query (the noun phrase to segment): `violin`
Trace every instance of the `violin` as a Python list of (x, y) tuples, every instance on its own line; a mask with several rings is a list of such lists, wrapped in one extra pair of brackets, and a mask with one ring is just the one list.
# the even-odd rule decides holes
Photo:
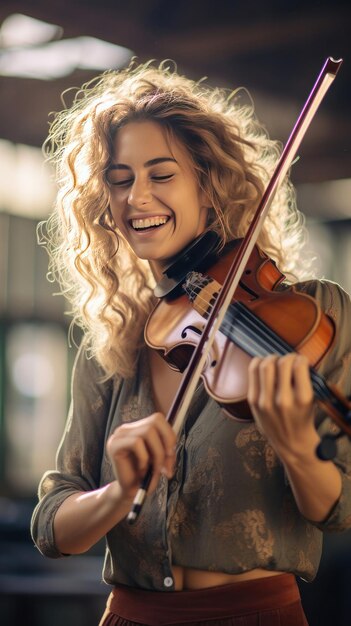
[[(328, 58), (323, 67), (285, 146), (279, 161), (244, 238), (233, 244), (234, 254), (224, 254), (204, 276), (201, 261), (198, 269), (195, 265), (179, 280), (186, 262), (176, 263), (165, 276), (155, 293), (159, 296), (185, 291), (179, 296), (180, 304), (170, 297), (168, 301), (171, 309), (157, 306), (147, 325), (149, 340), (171, 365), (184, 372), (179, 388), (167, 417), (175, 432), (179, 432), (201, 376), (207, 390), (231, 414), (246, 419), (251, 417), (245, 397), (247, 379), (242, 371), (234, 378), (228, 375), (237, 359), (240, 365), (237, 370), (247, 370), (248, 361), (256, 354), (285, 353), (296, 351), (306, 354), (311, 365), (311, 379), (317, 399), (321, 401), (342, 430), (337, 435), (324, 437), (317, 452), (321, 459), (333, 458), (336, 450), (335, 440), (344, 431), (351, 437), (351, 403), (319, 377), (312, 367), (318, 364), (331, 346), (335, 336), (335, 329), (331, 320), (323, 314), (314, 299), (296, 292), (292, 287), (289, 293), (275, 289), (285, 278), (256, 245), (258, 236), (275, 194), (291, 165), (304, 135), (321, 101), (338, 72), (342, 61)], [(152, 476), (152, 467), (148, 468), (126, 520), (132, 525), (139, 516)], [(185, 259), (199, 258), (192, 244), (185, 252)], [(157, 335), (163, 327), (169, 330), (172, 339)], [(215, 253), (219, 243), (211, 242), (209, 257)], [(297, 324), (293, 322), (301, 307), (304, 312)], [(276, 308), (278, 313), (272, 323), (272, 310)], [(293, 323), (294, 334), (289, 333)]]
[[(312, 296), (296, 291), (295, 286), (282, 286), (285, 276), (278, 269), (275, 263), (256, 244), (226, 314), (209, 352), (206, 365), (201, 375), (206, 390), (210, 396), (216, 400), (229, 416), (237, 420), (251, 420), (252, 416), (247, 400), (248, 366), (252, 357), (268, 355), (274, 353), (282, 356), (292, 351), (306, 356), (310, 365), (310, 373), (315, 399), (323, 405), (340, 428), (351, 437), (351, 403), (343, 397), (334, 386), (329, 385), (316, 369), (335, 341), (336, 331), (334, 321), (322, 311), (318, 303)], [(230, 264), (237, 253), (241, 240), (236, 240), (219, 253), (215, 262), (211, 247), (217, 235), (210, 230), (191, 245), (191, 257), (187, 249), (166, 271), (164, 277), (154, 291), (162, 296), (146, 323), (144, 335), (147, 344), (158, 352), (173, 369), (183, 372), (186, 368), (219, 293)], [(189, 270), (195, 258), (198, 244), (201, 248), (207, 239), (210, 253), (198, 263), (203, 271)], [(321, 458), (330, 457), (331, 441), (321, 446), (318, 452)]]

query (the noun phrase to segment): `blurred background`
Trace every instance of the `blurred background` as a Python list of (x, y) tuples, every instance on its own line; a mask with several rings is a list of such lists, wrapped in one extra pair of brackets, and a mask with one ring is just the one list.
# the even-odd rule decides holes
[[(266, 124), (271, 136), (285, 142), (327, 56), (344, 57), (344, 63), (304, 139), (291, 177), (296, 185), (299, 207), (306, 216), (318, 276), (335, 280), (351, 292), (351, 149), (351, 47), (350, 43), (351, 9), (349, 1), (253, 0), (163, 0), (93, 1), (41, 0), (37, 2), (2, 0), (0, 7), (0, 622), (2, 626), (97, 625), (109, 589), (101, 582), (102, 544), (86, 555), (57, 561), (45, 560), (32, 545), (28, 529), (31, 513), (36, 501), (37, 484), (45, 469), (53, 467), (56, 448), (64, 425), (69, 397), (69, 380), (75, 349), (68, 346), (67, 333), (69, 318), (64, 315), (65, 304), (61, 296), (53, 296), (57, 287), (46, 280), (47, 254), (36, 243), (36, 225), (50, 213), (55, 192), (52, 174), (42, 157), (41, 146), (47, 134), (50, 112), (62, 109), (61, 93), (72, 86), (77, 87), (106, 69), (124, 67), (135, 54), (141, 60), (172, 58), (177, 63), (179, 71), (197, 80), (206, 75), (210, 84), (232, 88), (246, 86), (254, 99), (258, 117)], [(350, 625), (351, 535), (327, 536), (320, 573), (313, 584), (300, 583), (305, 608), (311, 626)]]

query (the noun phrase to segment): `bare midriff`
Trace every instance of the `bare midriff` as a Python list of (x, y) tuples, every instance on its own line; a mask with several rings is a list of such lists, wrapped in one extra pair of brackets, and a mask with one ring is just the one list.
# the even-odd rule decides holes
[(195, 590), (235, 583), (235, 582), (239, 582), (283, 574), (285, 572), (277, 571), (270, 571), (262, 569), (255, 569), (239, 574), (228, 574), (220, 572), (213, 572), (180, 567), (173, 565), (172, 569), (175, 586), (175, 591), (188, 590)]

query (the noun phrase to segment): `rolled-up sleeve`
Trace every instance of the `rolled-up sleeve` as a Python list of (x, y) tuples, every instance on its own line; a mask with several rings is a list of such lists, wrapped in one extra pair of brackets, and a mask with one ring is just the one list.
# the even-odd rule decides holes
[(32, 538), (40, 552), (46, 556), (53, 558), (63, 556), (56, 547), (53, 526), (55, 514), (64, 500), (73, 493), (93, 490), (99, 487), (101, 460), (104, 448), (104, 442), (111, 395), (113, 386), (111, 381), (102, 382), (103, 372), (94, 358), (87, 358), (85, 347), (81, 345), (76, 358), (72, 375), (71, 403), (64, 433), (56, 456), (56, 469), (45, 473), (39, 485), (39, 501), (33, 513), (31, 525)]

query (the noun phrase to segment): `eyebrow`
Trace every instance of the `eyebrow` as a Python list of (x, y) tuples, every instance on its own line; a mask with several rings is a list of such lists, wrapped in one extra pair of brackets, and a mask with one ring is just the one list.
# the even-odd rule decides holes
[[(172, 162), (177, 163), (177, 162), (174, 158), (168, 157), (160, 157), (152, 159), (144, 163), (144, 167), (150, 167), (157, 164), (165, 162)], [(131, 169), (131, 167), (127, 165), (123, 164), (111, 164), (108, 169), (111, 170), (127, 170)]]

